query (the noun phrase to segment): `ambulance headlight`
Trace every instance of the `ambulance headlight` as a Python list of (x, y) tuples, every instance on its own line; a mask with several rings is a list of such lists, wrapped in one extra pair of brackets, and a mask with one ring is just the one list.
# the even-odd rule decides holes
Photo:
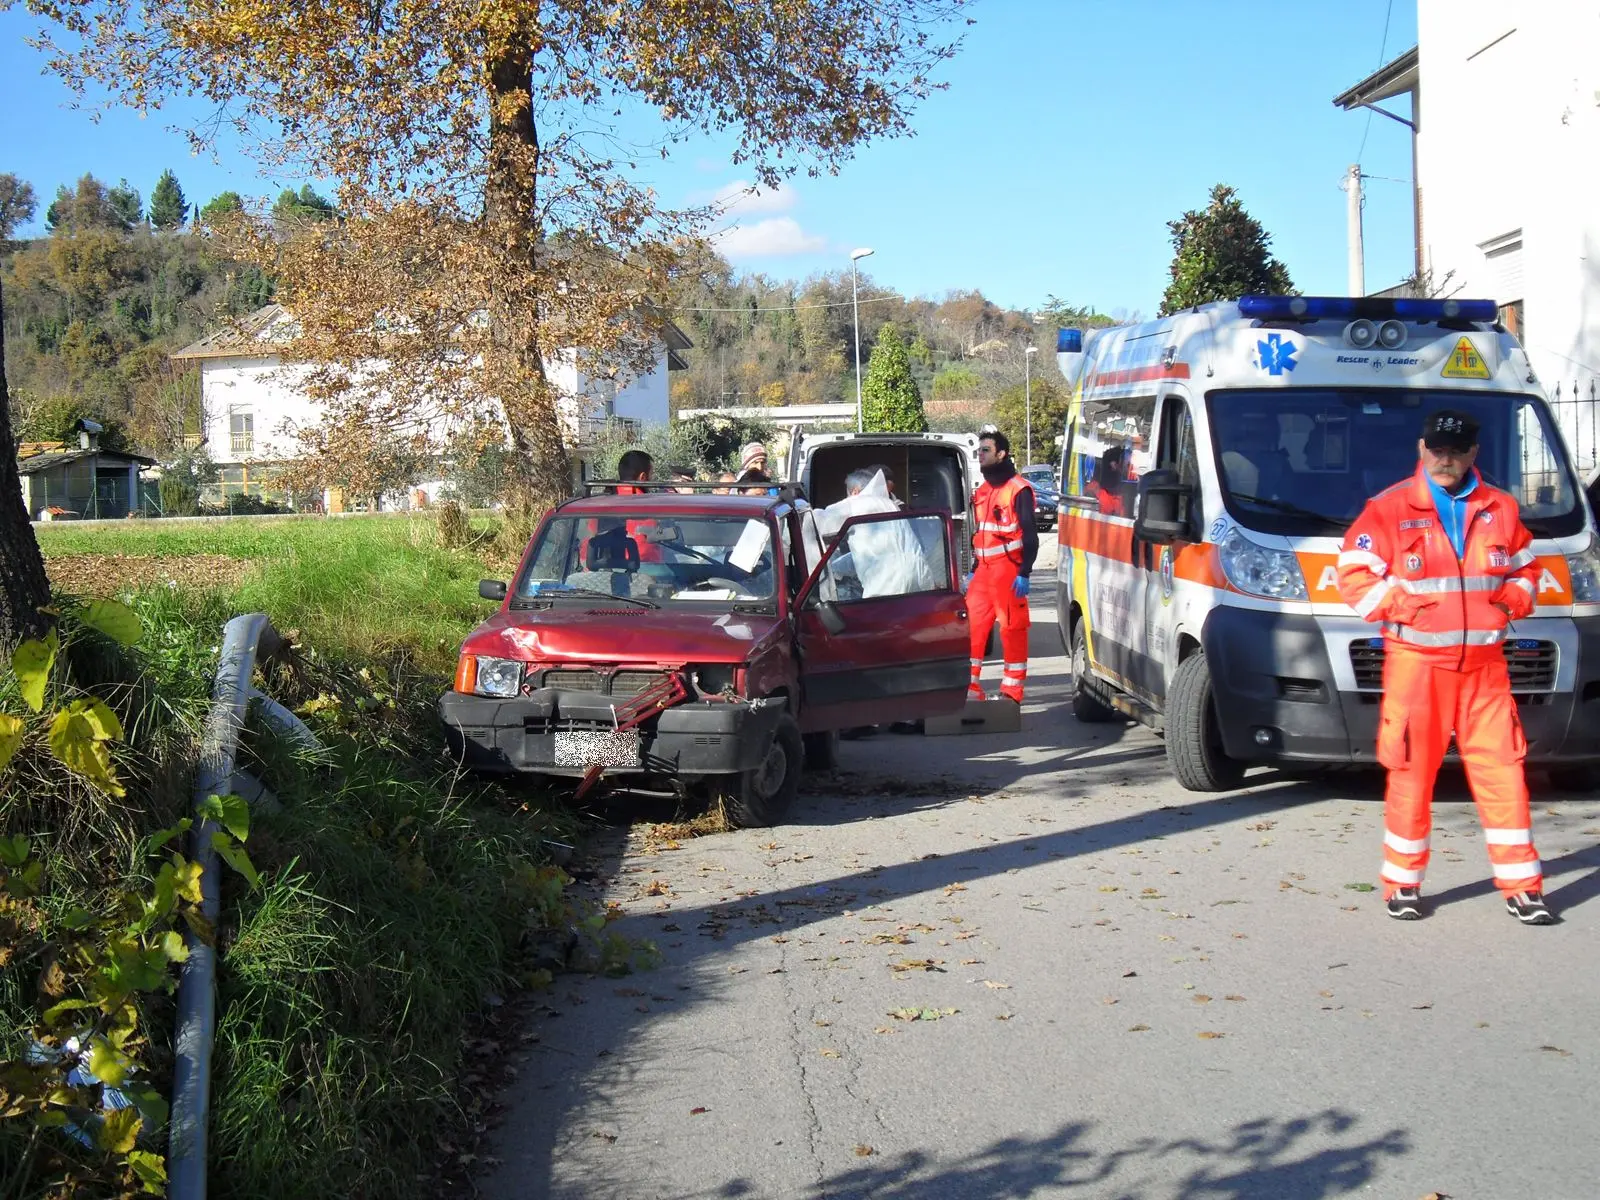
[(1600, 553), (1592, 539), (1590, 544), (1582, 551), (1577, 554), (1565, 556), (1569, 572), (1573, 602), (1578, 603), (1600, 602)]
[(1248, 594), (1279, 600), (1306, 600), (1309, 595), (1297, 556), (1291, 551), (1268, 548), (1251, 542), (1233, 526), (1219, 546), (1220, 563), (1228, 580), (1235, 588)]

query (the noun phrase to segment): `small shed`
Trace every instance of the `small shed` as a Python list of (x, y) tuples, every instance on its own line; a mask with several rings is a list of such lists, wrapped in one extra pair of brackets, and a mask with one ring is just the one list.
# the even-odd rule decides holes
[(23, 445), (18, 464), (24, 506), (33, 520), (123, 518), (140, 508), (140, 470), (156, 465), (154, 458), (98, 447), (99, 426), (92, 422), (80, 422), (78, 448), (68, 448), (64, 443), (34, 443)]

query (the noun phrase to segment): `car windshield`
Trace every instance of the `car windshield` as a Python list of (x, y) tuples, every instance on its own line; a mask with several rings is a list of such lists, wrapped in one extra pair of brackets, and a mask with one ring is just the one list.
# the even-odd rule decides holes
[(1289, 389), (1216, 391), (1207, 396), (1219, 473), (1230, 515), (1250, 528), (1291, 535), (1332, 534), (1349, 526), (1370, 497), (1413, 474), (1417, 465), (1417, 442), (1425, 414), (1444, 407), (1464, 411), (1480, 422), (1480, 447), (1476, 465), (1488, 482), (1509, 492), (1520, 503), (1522, 519), (1532, 533), (1545, 538), (1575, 533), (1584, 528), (1578, 490), (1545, 404), (1536, 397), (1496, 393), (1435, 390), (1293, 388)]
[(653, 603), (676, 602), (705, 606), (740, 604), (772, 604), (777, 589), (772, 527), (768, 519), (636, 513), (626, 518), (607, 516), (558, 516), (547, 523), (514, 589), (513, 602), (531, 598), (602, 595), (633, 598)]

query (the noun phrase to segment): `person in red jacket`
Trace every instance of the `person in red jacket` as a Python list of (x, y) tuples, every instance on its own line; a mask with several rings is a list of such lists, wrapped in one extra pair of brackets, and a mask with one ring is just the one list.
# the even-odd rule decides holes
[(1348, 532), (1337, 566), (1340, 594), (1362, 618), (1383, 624), (1385, 652), (1377, 757), (1387, 771), (1382, 882), (1388, 915), (1405, 921), (1422, 917), (1420, 890), (1429, 858), (1430, 810), (1435, 778), (1453, 734), (1478, 809), (1494, 878), (1510, 913), (1526, 924), (1546, 925), (1556, 920), (1542, 896), (1542, 867), (1531, 837), (1530, 807), (1524, 769), (1526, 746), (1501, 645), (1510, 623), (1533, 612), (1540, 569), (1513, 496), (1488, 484), (1476, 469), (1479, 424), (1466, 413), (1442, 409), (1427, 416), (1418, 446), (1420, 462), (1415, 475), (1372, 498)]
[(981, 434), (978, 452), (983, 481), (973, 496), (975, 529), (973, 539), (974, 571), (966, 588), (970, 615), (970, 668), (969, 699), (986, 699), (979, 680), (991, 630), (998, 618), (1004, 662), (999, 695), (1022, 705), (1027, 672), (1030, 574), (1039, 549), (1033, 487), (1013, 466), (1008, 438), (997, 430)]

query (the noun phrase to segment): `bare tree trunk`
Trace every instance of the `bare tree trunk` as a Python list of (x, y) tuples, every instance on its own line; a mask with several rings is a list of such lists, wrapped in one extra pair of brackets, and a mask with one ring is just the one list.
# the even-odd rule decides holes
[(49, 586), (42, 557), (22, 499), (17, 463), (17, 448), (11, 424), (9, 391), (5, 375), (3, 293), (0, 293), (0, 656), (8, 658), (11, 650), (24, 638), (44, 631), (49, 619), (38, 610), (49, 604)]
[[(540, 146), (532, 109), (534, 52), (532, 31), (527, 37), (511, 40), (505, 53), (492, 65), (490, 134), (485, 209), (487, 230), (510, 262), (533, 277), (541, 234), (536, 212)], [(570, 489), (569, 465), (560, 417), (545, 372), (539, 332), (539, 296), (518, 295), (506, 289), (496, 289), (490, 315), (494, 354), (506, 356), (492, 377), (524, 381), (509, 395), (501, 395), (512, 439), (521, 461), (526, 503), (532, 506), (548, 505), (566, 497)]]

